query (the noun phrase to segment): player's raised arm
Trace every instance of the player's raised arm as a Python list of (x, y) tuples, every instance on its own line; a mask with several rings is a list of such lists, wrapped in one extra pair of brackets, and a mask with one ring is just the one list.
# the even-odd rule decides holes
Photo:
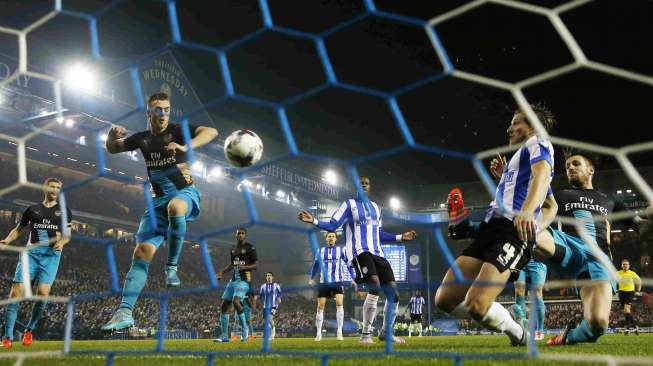
[(217, 137), (219, 133), (218, 133), (217, 129), (211, 127), (203, 126), (198, 126), (196, 130), (195, 129), (195, 134), (191, 140), (191, 148), (196, 149), (207, 144), (213, 140)]
[(108, 152), (114, 154), (125, 152), (130, 150), (125, 146), (125, 142), (127, 135), (127, 130), (123, 127), (115, 126), (110, 129), (108, 133), (107, 138), (105, 145)]
[(298, 215), (298, 219), (303, 222), (312, 224), (324, 230), (329, 231), (335, 232), (343, 225), (345, 221), (349, 216), (350, 209), (347, 201), (344, 201), (332, 216), (329, 222), (322, 222), (313, 217), (310, 213), (304, 210), (300, 211)]

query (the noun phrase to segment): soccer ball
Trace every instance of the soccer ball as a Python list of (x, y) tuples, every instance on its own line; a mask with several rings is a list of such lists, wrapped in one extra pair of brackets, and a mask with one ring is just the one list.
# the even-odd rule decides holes
[(240, 129), (230, 134), (225, 141), (224, 146), (224, 151), (225, 157), (234, 167), (247, 167), (252, 165), (259, 161), (262, 156), (263, 150), (263, 143), (257, 134), (250, 130), (246, 129)]

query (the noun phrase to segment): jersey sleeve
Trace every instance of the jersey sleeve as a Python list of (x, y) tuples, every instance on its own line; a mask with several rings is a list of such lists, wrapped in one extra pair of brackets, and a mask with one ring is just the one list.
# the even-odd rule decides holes
[(329, 222), (322, 222), (314, 218), (314, 224), (324, 230), (334, 232), (342, 226), (350, 214), (350, 208), (347, 201), (343, 201), (339, 207), (334, 213), (331, 218)]
[(316, 275), (319, 269), (319, 249), (315, 256), (309, 275), (310, 275), (310, 279), (313, 279)]
[(526, 143), (526, 147), (529, 153), (530, 159), (530, 164), (532, 165), (540, 161), (547, 161), (551, 167), (552, 171), (554, 166), (553, 163), (553, 153), (547, 140), (539, 139), (535, 137), (529, 139)]
[(20, 226), (27, 226), (31, 220), (31, 207), (28, 207), (23, 213), (21, 217), (20, 223)]
[(128, 151), (132, 151), (137, 149), (140, 147), (140, 143), (142, 139), (143, 134), (141, 132), (134, 134), (124, 139), (123, 144), (126, 150)]
[(265, 284), (264, 284), (260, 287), (259, 292), (259, 297), (264, 300), (265, 298)]
[(401, 234), (394, 234), (386, 232), (380, 229), (379, 232), (380, 240), (383, 242), (401, 242)]

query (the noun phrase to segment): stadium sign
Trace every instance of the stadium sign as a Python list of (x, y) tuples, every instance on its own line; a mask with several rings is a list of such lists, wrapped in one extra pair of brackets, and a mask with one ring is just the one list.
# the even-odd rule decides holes
[(304, 175), (298, 174), (290, 170), (277, 165), (268, 165), (261, 169), (260, 172), (270, 177), (278, 180), (282, 183), (292, 187), (302, 189), (306, 191), (325, 196), (334, 200), (340, 200), (344, 195), (344, 190), (339, 187), (323, 182), (317, 180)]

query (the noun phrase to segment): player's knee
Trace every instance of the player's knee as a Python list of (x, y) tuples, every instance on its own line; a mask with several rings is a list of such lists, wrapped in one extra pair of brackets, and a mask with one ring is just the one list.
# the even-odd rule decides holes
[(140, 244), (139, 243), (134, 250), (133, 257), (135, 259), (139, 259), (149, 261), (151, 261), (152, 258), (156, 249), (153, 245)]
[(600, 334), (604, 333), (607, 329), (608, 328), (609, 320), (607, 316), (592, 315), (588, 320), (588, 324), (593, 332), (596, 333)]
[(182, 200), (177, 199), (173, 199), (167, 206), (168, 217), (169, 216), (182, 216), (186, 214), (188, 206), (186, 202)]
[(231, 304), (231, 303), (232, 302), (224, 300), (222, 304), (221, 309), (222, 312), (226, 312), (229, 311)]
[(442, 288), (438, 288), (434, 296), (434, 302), (436, 307), (441, 310), (447, 313), (451, 313), (455, 308), (459, 304), (451, 302), (451, 296), (446, 296), (446, 291), (442, 290)]
[(11, 288), (9, 297), (12, 298), (21, 297), (23, 292), (22, 286), (19, 286), (15, 285)]

